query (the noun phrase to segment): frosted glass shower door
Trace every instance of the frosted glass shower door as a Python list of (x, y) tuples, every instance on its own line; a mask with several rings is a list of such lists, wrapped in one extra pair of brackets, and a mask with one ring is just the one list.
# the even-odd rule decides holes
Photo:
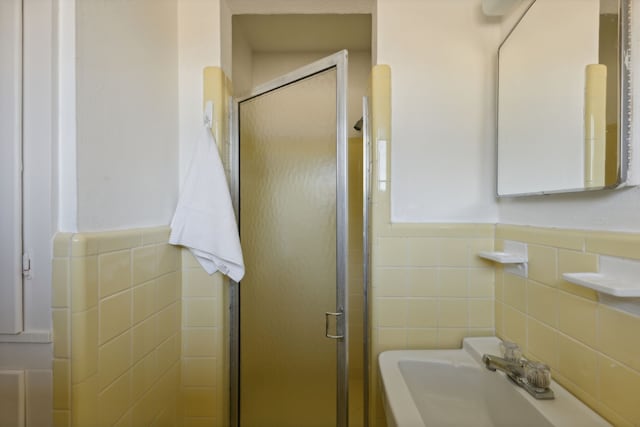
[[(345, 221), (343, 211), (346, 198), (342, 175), (346, 152), (337, 121), (342, 108), (337, 89), (340, 71), (334, 66), (239, 102), (239, 197), (240, 229), (246, 269), (246, 274), (239, 286), (239, 424), (244, 427), (320, 427), (346, 425), (346, 316), (345, 267), (339, 257), (346, 249)], [(341, 340), (325, 337), (327, 318), (329, 335), (345, 335)], [(325, 316), (325, 312), (341, 312), (340, 316)]]

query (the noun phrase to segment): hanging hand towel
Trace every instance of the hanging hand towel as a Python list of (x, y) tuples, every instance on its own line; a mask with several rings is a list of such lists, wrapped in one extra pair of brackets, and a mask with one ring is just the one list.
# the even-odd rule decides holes
[(187, 247), (206, 271), (211, 274), (218, 270), (238, 283), (244, 275), (244, 265), (236, 221), (225, 175), (218, 151), (217, 145), (209, 128), (203, 127), (202, 136), (198, 139), (192, 162), (188, 171), (187, 176), (171, 225), (171, 232), (169, 243)]

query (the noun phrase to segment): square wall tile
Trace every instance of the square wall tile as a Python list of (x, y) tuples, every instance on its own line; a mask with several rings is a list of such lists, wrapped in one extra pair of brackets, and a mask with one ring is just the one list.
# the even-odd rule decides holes
[(133, 289), (133, 323), (136, 324), (154, 314), (156, 311), (157, 301), (156, 303), (158, 285), (157, 281), (149, 281), (141, 285), (137, 286)]
[(552, 247), (533, 245), (528, 245), (528, 278), (540, 283), (552, 286), (557, 286), (557, 249)]
[(133, 328), (133, 363), (137, 363), (142, 358), (155, 348), (158, 342), (157, 333), (157, 315), (154, 315), (141, 322)]
[(180, 341), (177, 334), (170, 337), (158, 346), (156, 350), (158, 365), (158, 370), (162, 375), (166, 372), (176, 363), (180, 360)]
[(72, 339), (71, 344), (71, 379), (73, 384), (77, 384), (86, 380), (90, 377), (96, 376), (98, 368), (98, 311), (96, 307), (87, 311), (72, 314), (71, 323), (71, 335)]
[(180, 258), (180, 249), (176, 246), (168, 244), (162, 244), (157, 247), (158, 267), (158, 274), (165, 274), (174, 271), (181, 269)]
[(151, 352), (136, 364), (132, 367), (132, 397), (134, 401), (138, 400), (156, 381), (159, 377), (159, 373), (157, 363), (157, 357), (155, 352)]
[(527, 290), (527, 313), (531, 316), (539, 321), (554, 327), (557, 327), (558, 306), (558, 297), (559, 291), (555, 288), (532, 281), (528, 281), (526, 284)]
[(212, 388), (184, 388), (182, 394), (183, 408), (185, 417), (213, 417), (216, 415), (215, 411), (217, 399), (216, 389)]
[(52, 307), (57, 308), (69, 308), (69, 294), (70, 282), (69, 267), (70, 263), (68, 258), (54, 258), (52, 261)]
[(410, 328), (435, 328), (438, 324), (438, 301), (434, 299), (416, 299), (408, 299), (407, 306), (408, 311), (407, 316), (407, 326)]
[(403, 297), (408, 295), (407, 277), (408, 271), (404, 268), (376, 268), (373, 272), (372, 282), (376, 296), (385, 297)]
[(394, 349), (404, 349), (407, 345), (407, 338), (408, 330), (404, 328), (377, 328), (377, 344), (375, 347), (378, 352)]
[(181, 280), (178, 272), (172, 272), (162, 276), (157, 279), (157, 309), (159, 310), (167, 306), (176, 302), (180, 297), (180, 282)]
[(430, 267), (438, 266), (440, 263), (440, 240), (436, 238), (407, 238), (408, 247), (409, 265), (415, 266)]
[(126, 412), (130, 405), (131, 399), (131, 374), (127, 373), (119, 378), (106, 389), (99, 394), (98, 400), (99, 410), (98, 414), (101, 425), (112, 425)]
[(131, 252), (132, 263), (131, 268), (133, 280), (131, 284), (136, 285), (150, 280), (158, 275), (157, 246), (148, 246), (144, 247), (133, 248)]
[(86, 233), (94, 239), (98, 241), (98, 249), (99, 253), (104, 253), (118, 251), (142, 246), (142, 241), (143, 229), (130, 229), (128, 230), (114, 231), (94, 233), (92, 237), (90, 233)]
[(602, 232), (591, 232), (587, 234), (585, 251), (587, 252), (620, 257), (625, 258), (640, 259), (640, 233), (624, 233)]
[(387, 238), (378, 238), (376, 244), (373, 249), (374, 259), (374, 266), (410, 266), (408, 254), (408, 239), (402, 238), (389, 237)]
[(468, 295), (472, 298), (493, 298), (495, 291), (495, 284), (496, 276), (493, 268), (477, 268), (469, 270), (469, 286)]
[(162, 227), (150, 228), (146, 228), (142, 230), (142, 245), (148, 245), (162, 243), (166, 243), (169, 239), (170, 231), (170, 227)]
[(59, 232), (54, 236), (53, 243), (53, 257), (60, 258), (68, 258), (71, 254), (70, 250), (72, 233)]
[(502, 323), (503, 321), (502, 329), (504, 338), (510, 341), (516, 342), (525, 353), (527, 350), (527, 319), (525, 314), (519, 311), (514, 309), (507, 305), (503, 305), (502, 316)]
[(590, 348), (562, 334), (558, 334), (558, 354), (559, 358), (558, 369), (560, 373), (587, 393), (593, 396), (597, 396), (597, 353)]
[(52, 419), (53, 427), (71, 427), (71, 414), (70, 410), (58, 410), (54, 409)]
[(468, 330), (465, 328), (440, 328), (438, 332), (438, 348), (445, 349), (458, 349), (462, 347), (462, 341), (468, 334)]
[(439, 295), (438, 270), (435, 268), (414, 268), (405, 270), (407, 275), (408, 291), (408, 296), (415, 297), (435, 297)]
[(439, 276), (439, 296), (444, 297), (454, 297), (465, 298), (468, 294), (468, 269), (464, 268), (440, 268), (438, 272)]
[(468, 324), (468, 310), (467, 301), (464, 299), (439, 299), (438, 316), (438, 326), (441, 328), (466, 328)]
[(206, 387), (215, 387), (217, 382), (216, 371), (216, 362), (215, 358), (184, 358), (182, 361), (182, 382), (183, 386)]
[(88, 426), (95, 425), (99, 407), (98, 402), (98, 395), (99, 391), (97, 374), (86, 380), (72, 386), (72, 391), (71, 408), (75, 408), (71, 411), (72, 427)]
[(100, 297), (103, 298), (131, 287), (131, 252), (127, 250), (105, 254), (99, 256), (99, 269)]
[(494, 300), (468, 300), (469, 320), (469, 327), (474, 328), (494, 328)]
[(217, 330), (214, 328), (197, 328), (195, 329), (184, 329), (182, 332), (183, 347), (182, 351), (183, 357), (213, 357), (216, 355), (217, 345)]
[(209, 298), (187, 298), (183, 300), (182, 312), (183, 322), (183, 327), (212, 327), (217, 326), (217, 299)]
[(563, 292), (558, 293), (558, 329), (568, 335), (593, 348), (596, 344), (596, 313), (597, 305), (595, 302)]
[(102, 344), (130, 328), (132, 324), (132, 292), (129, 290), (101, 300), (99, 307), (100, 309), (100, 344)]
[(179, 303), (174, 303), (171, 305), (166, 307), (157, 313), (157, 336), (158, 342), (164, 341), (166, 339), (171, 335), (175, 334), (180, 329), (180, 320)]
[(626, 420), (634, 426), (640, 425), (640, 405), (638, 405), (638, 390), (640, 390), (640, 374), (636, 371), (630, 369), (605, 356), (600, 356), (598, 363), (600, 374), (600, 395), (603, 403), (621, 415)]
[(467, 239), (455, 238), (442, 238), (440, 241), (440, 267), (466, 267), (469, 265), (468, 252), (468, 243)]
[(53, 410), (70, 410), (70, 385), (71, 381), (70, 374), (70, 361), (67, 359), (54, 359), (53, 364)]
[(73, 312), (85, 311), (98, 305), (98, 260), (97, 256), (89, 256), (85, 257), (71, 258), (70, 274), (71, 276), (71, 307)]
[(640, 372), (640, 316), (619, 311), (606, 306), (600, 305), (598, 308), (598, 338), (597, 349), (618, 361), (623, 363)]
[(102, 390), (108, 386), (118, 377), (128, 370), (132, 365), (132, 333), (127, 332), (99, 347), (99, 387)]
[(70, 351), (70, 338), (71, 332), (70, 328), (69, 311), (68, 309), (52, 309), (53, 333), (53, 342), (54, 358), (68, 358), (71, 356)]
[(522, 312), (526, 312), (526, 279), (506, 272), (503, 277), (503, 293), (504, 303)]
[(496, 336), (503, 338), (504, 336), (504, 328), (503, 315), (504, 307), (503, 303), (499, 301), (495, 301), (495, 324)]
[(407, 348), (412, 349), (434, 349), (438, 348), (438, 328), (431, 328), (429, 329), (409, 329), (407, 332)]
[(376, 299), (378, 311), (378, 322), (377, 326), (384, 327), (406, 327), (407, 323), (408, 304), (407, 299), (401, 298), (380, 298)]
[(183, 296), (188, 297), (218, 297), (218, 290), (222, 285), (222, 276), (219, 274), (209, 275), (203, 268), (191, 268), (183, 271), (185, 279), (183, 287)]
[(533, 359), (541, 361), (547, 364), (553, 369), (558, 369), (558, 331), (548, 325), (529, 317), (527, 326), (528, 330), (528, 339), (527, 348)]

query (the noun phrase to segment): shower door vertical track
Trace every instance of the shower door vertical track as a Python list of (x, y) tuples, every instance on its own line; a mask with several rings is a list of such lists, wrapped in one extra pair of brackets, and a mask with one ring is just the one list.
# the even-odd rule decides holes
[(371, 125), (369, 107), (369, 97), (365, 96), (362, 103), (363, 113), (363, 202), (363, 237), (362, 241), (363, 253), (363, 365), (363, 422), (365, 427), (369, 427), (369, 413), (368, 409), (369, 397), (369, 361), (370, 357), (369, 338), (369, 297), (368, 293), (370, 278), (370, 243), (369, 238), (370, 216), (371, 184), (371, 170), (372, 166), (371, 145)]
[[(314, 62), (252, 89), (248, 95), (235, 99), (233, 107), (233, 141), (231, 149), (231, 184), (233, 204), (240, 222), (240, 191), (240, 115), (240, 103), (328, 70), (336, 68), (336, 125), (337, 129), (336, 148), (336, 199), (336, 311), (342, 313), (341, 320), (336, 326), (336, 335), (343, 337), (337, 341), (337, 361), (338, 367), (337, 390), (337, 427), (348, 427), (348, 384), (349, 378), (348, 355), (349, 336), (348, 330), (348, 173), (347, 114), (348, 52), (344, 50)], [(239, 426), (240, 344), (239, 336), (240, 330), (239, 318), (240, 300), (239, 284), (232, 281), (230, 292), (230, 385), (230, 426)]]

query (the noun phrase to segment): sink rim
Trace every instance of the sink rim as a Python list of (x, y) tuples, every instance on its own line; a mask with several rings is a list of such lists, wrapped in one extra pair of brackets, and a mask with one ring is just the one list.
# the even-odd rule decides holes
[[(462, 349), (436, 350), (390, 350), (382, 352), (378, 357), (379, 365), (381, 392), (386, 416), (390, 427), (399, 427), (425, 425), (423, 420), (399, 368), (399, 361), (404, 360), (419, 361), (471, 366), (475, 367), (482, 366), (481, 358), (484, 353), (500, 355), (499, 345), (501, 341), (498, 337), (474, 337), (464, 339)], [(502, 380), (509, 383), (515, 393), (520, 393), (523, 398), (548, 421), (555, 426), (611, 426), (608, 422), (561, 386), (552, 380), (551, 387), (555, 394), (556, 398), (550, 401), (538, 400), (529, 395), (526, 391), (510, 382), (503, 373), (497, 371), (494, 375), (500, 375)]]

